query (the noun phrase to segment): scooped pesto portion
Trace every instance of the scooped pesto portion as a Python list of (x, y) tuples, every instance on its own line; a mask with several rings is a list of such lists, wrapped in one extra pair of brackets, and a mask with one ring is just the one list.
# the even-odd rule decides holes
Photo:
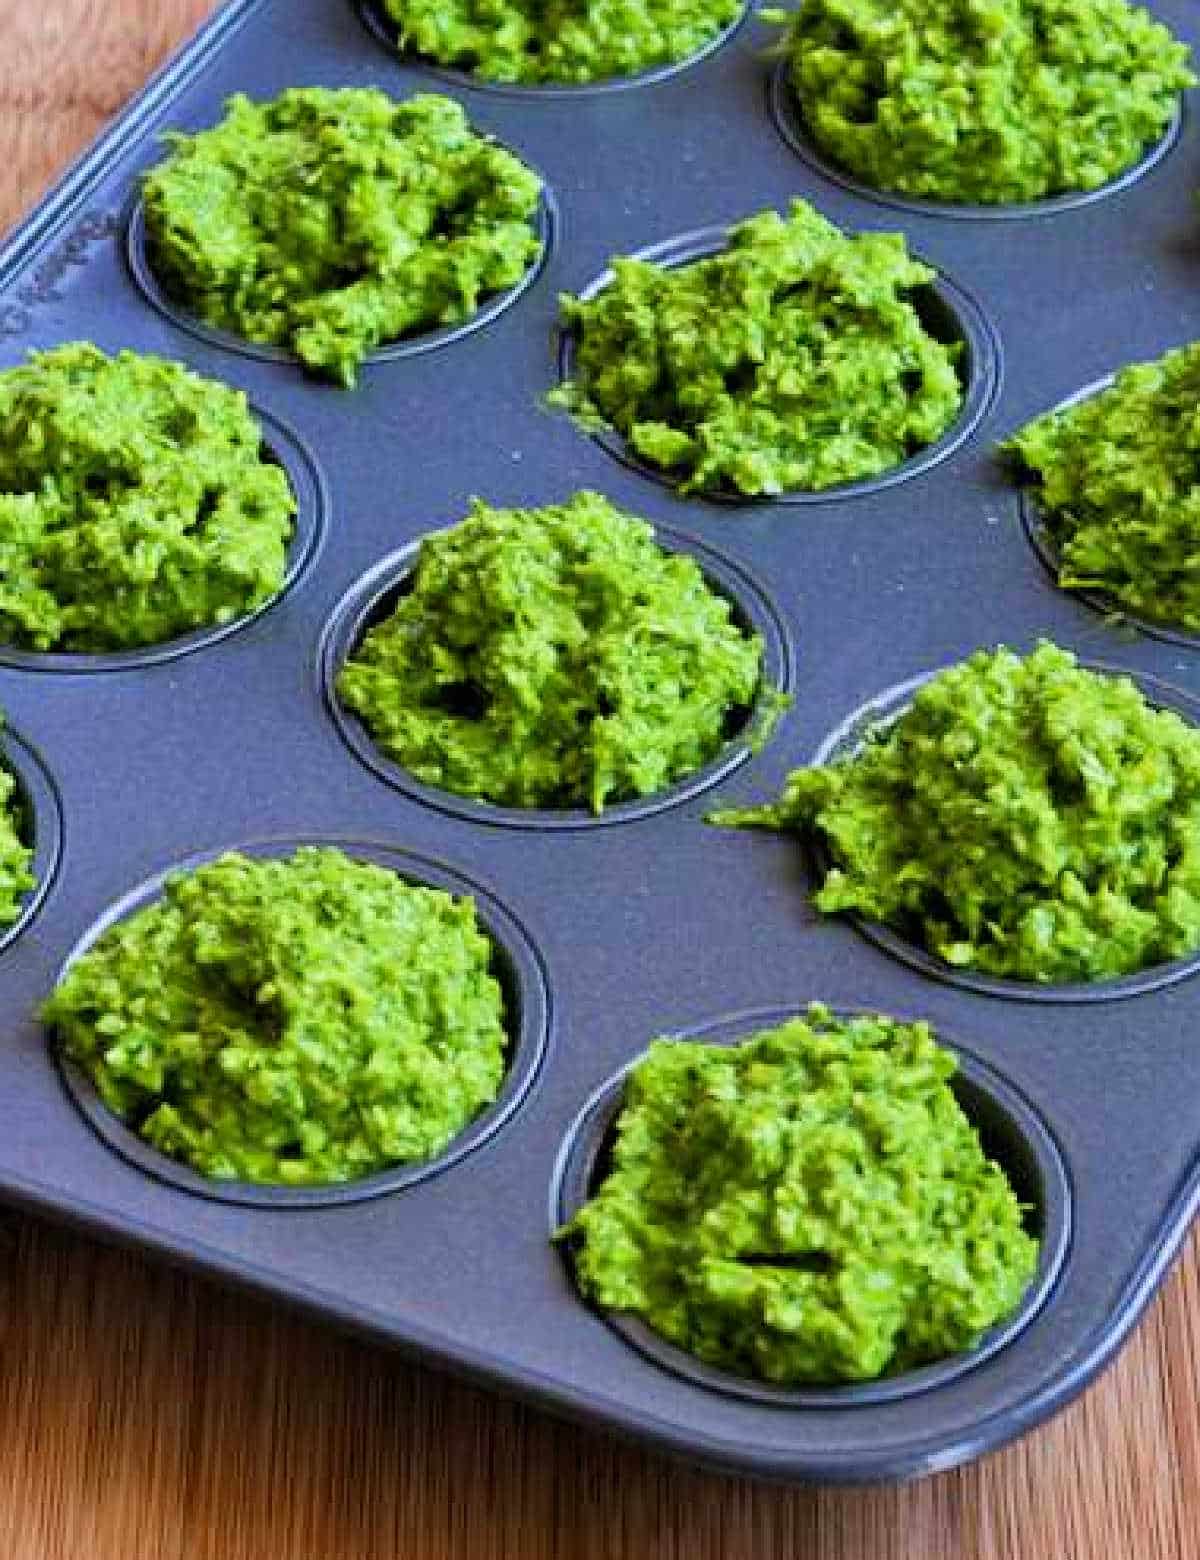
[(949, 1086), (958, 1064), (925, 1025), (879, 1016), (840, 1018), (817, 1007), (729, 1047), (658, 1039), (628, 1077), (608, 1176), (558, 1237), (569, 1241), (581, 1290), (599, 1306), (639, 1317), (662, 1336), (712, 1366), (785, 1385), (860, 1381), (908, 1369), (966, 1350), (1017, 1307), (1036, 1269), (1039, 1242), (1025, 1229), (1024, 1211), (1002, 1168), (988, 1158)]
[(170, 134), (171, 156), (145, 178), (143, 190), (149, 260), (165, 290), (199, 318), (253, 341), (287, 347), (311, 370), (350, 386), (364, 357), (381, 342), (467, 320), (487, 296), (517, 285), (542, 251), (532, 224), (541, 196), (541, 180), (513, 154), (470, 128), (463, 108), (445, 97), (421, 94), (399, 104), (375, 88), (311, 88), (288, 89), (272, 102), (256, 103), (239, 94), (228, 100), (222, 123), (197, 135)]
[(634, 453), (670, 475), (683, 493), (721, 489), (748, 496), (821, 489), (885, 472), (938, 439), (956, 418), (964, 396), (958, 370), (962, 344), (942, 342), (922, 322), (918, 298), (937, 273), (910, 256), (902, 233), (845, 234), (802, 200), (795, 200), (786, 219), (773, 210), (760, 213), (730, 228), (726, 248), (709, 258), (672, 268), (629, 258), (614, 259), (612, 281), (590, 300), (563, 296), (562, 320), (576, 341), (573, 377), (549, 397), (593, 430), (612, 426)]
[(840, 165), (877, 188), (951, 202), (996, 203), (1024, 202), (1100, 186), (1126, 170), (1165, 132), (1183, 89), (1195, 84), (1189, 49), (1145, 9), (1119, 0), (803, 0), (788, 23), (791, 76), (810, 135)]
[(191, 372), (179, 363), (126, 350), (111, 358), (92, 344), (79, 342), (32, 354), (27, 363), (0, 373), (0, 642), (38, 651), (102, 652), (150, 645), (245, 615), (263, 605), (283, 585), (296, 505), (286, 473), (264, 452), (263, 435), (241, 392)]
[(1034, 420), (1001, 447), (1032, 482), (1040, 520), (1058, 556), (1058, 582), (1063, 588), (1095, 590), (1140, 616), (1200, 631), (1200, 345), (1200, 341), (1165, 354), (1160, 360), (1123, 368), (1110, 388), (1067, 409)]
[(400, 46), (445, 65), (466, 69), (486, 80), (526, 84), (577, 84), (621, 76), (629, 76), (683, 60), (702, 49), (736, 20), (743, 7), (742, 0), (499, 0), (382, 0), (384, 10), (398, 28)]
[(283, 859), (252, 859), (236, 853), (168, 880), (161, 900), (111, 927), (69, 970), (41, 1009), (66, 1054), (89, 1074), (105, 1104), (151, 1145), (209, 1177), (294, 1185), (340, 1182), (438, 1154), (497, 1094), (506, 1068), (507, 1039), (502, 991), (490, 970), (492, 949), (469, 900), (405, 882), (393, 872), (330, 848), (306, 847)]
[(588, 807), (598, 813), (608, 800), (642, 796), (672, 784), (714, 758), (755, 699), (762, 671), (762, 640), (736, 620), (730, 600), (711, 589), (695, 559), (659, 548), (651, 525), (621, 512), (599, 494), (581, 491), (564, 504), (535, 509), (495, 509), (477, 500), (468, 520), (423, 540), (411, 581), (390, 614), (369, 630), (338, 676), (338, 695), (363, 721), (380, 748), (422, 781), (460, 794), (516, 807)]
[(1044, 641), (1025, 658), (1005, 648), (979, 652), (923, 684), (898, 720), (869, 732), (859, 751), (827, 765), (793, 771), (778, 802), (766, 808), (717, 812), (711, 821), (798, 830), (821, 841), (831, 862), (813, 902), (823, 912), (853, 911), (893, 928), (955, 967), (1039, 983), (1090, 982), (1125, 976), (1200, 949), (1200, 732), (1171, 711), (1153, 708), (1130, 678), (1086, 671), (1068, 651)]
[[(33, 853), (25, 838), (27, 826), (15, 776), (5, 763), (0, 760), (0, 928), (9, 926), (19, 919), (24, 907), (23, 900), (27, 892), (35, 887), (36, 880), (31, 870)], [(0, 715), (0, 727), (4, 717)]]

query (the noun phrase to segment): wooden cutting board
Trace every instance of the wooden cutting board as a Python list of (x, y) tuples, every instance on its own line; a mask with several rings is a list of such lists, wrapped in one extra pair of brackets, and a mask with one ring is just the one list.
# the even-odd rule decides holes
[[(1042, 1430), (980, 1464), (895, 1490), (793, 1491), (699, 1473), (480, 1393), (275, 1310), (15, 1215), (0, 1215), (0, 1560), (553, 1560), (806, 1560), (1200, 1560), (1200, 1246), (1195, 1239), (1118, 1363), (1084, 1399)], [(0, 0), (0, 230), (10, 224), (211, 7), (211, 0)]]

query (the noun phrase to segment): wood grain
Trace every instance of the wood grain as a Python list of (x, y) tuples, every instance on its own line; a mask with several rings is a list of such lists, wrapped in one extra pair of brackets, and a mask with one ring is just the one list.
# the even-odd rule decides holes
[[(1193, 1240), (1162, 1295), (1115, 1367), (1083, 1400), (1046, 1428), (981, 1464), (896, 1490), (792, 1491), (700, 1474), (450, 1382), (272, 1309), (13, 1214), (0, 1221), (0, 1560), (526, 1560), (759, 1560), (821, 1556), (821, 1560), (1192, 1560), (1200, 1554), (1200, 1244)], [(0, 227), (10, 224), (210, 7), (209, 0), (0, 0)]]

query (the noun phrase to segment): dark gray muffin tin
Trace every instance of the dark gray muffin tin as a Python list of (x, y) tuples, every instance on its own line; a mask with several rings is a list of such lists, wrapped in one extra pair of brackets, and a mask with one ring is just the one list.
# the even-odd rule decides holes
[[(290, 583), (262, 612), (228, 630), (126, 658), (0, 653), (0, 701), (39, 879), (22, 921), (0, 941), (0, 1190), (9, 1200), (284, 1300), (431, 1362), (700, 1462), (772, 1477), (861, 1481), (911, 1476), (973, 1457), (1040, 1421), (1082, 1388), (1129, 1332), (1182, 1238), (1200, 1195), (1200, 981), (1122, 983), (1045, 1002), (1019, 986), (951, 984), (935, 963), (810, 908), (814, 865), (790, 838), (708, 828), (705, 810), (774, 796), (789, 769), (854, 731), (855, 712), (887, 714), (920, 677), (980, 646), (1052, 638), (1087, 659), (1155, 682), (1155, 698), (1192, 712), (1200, 687), (1197, 649), (1128, 624), (1054, 588), (995, 441), (1118, 368), (1200, 335), (1199, 136), (1186, 113), (1134, 176), (1084, 201), (972, 214), (873, 196), (813, 156), (762, 27), (748, 20), (686, 68), (606, 89), (502, 90), (395, 56), (350, 0), (232, 0), (15, 233), (0, 256), (0, 367), (71, 338), (161, 353), (246, 389), (301, 499)], [(781, 1392), (709, 1371), (581, 1302), (551, 1231), (600, 1165), (621, 1075), (655, 1035), (681, 1032), (724, 1043), (812, 1001), (927, 1018), (963, 1058), (959, 1097), (1025, 1197), (1044, 1249), (1038, 1278), (1019, 1314), (967, 1356), (870, 1387)], [(503, 1098), (438, 1163), (346, 1188), (299, 1193), (207, 1184), (143, 1148), (56, 1057), (34, 1013), (72, 952), (156, 890), (166, 869), (234, 847), (278, 852), (300, 839), (334, 841), (419, 881), (475, 892), (509, 996), (513, 1065)], [(464, 516), (472, 494), (501, 505), (555, 503), (588, 486), (662, 527), (767, 636), (769, 667), (796, 703), (757, 752), (738, 730), (712, 767), (664, 796), (602, 816), (515, 814), (436, 794), (378, 762), (330, 697), (340, 658), (387, 591), (399, 591), (417, 539)], [(801, 194), (847, 229), (900, 228), (941, 277), (930, 305), (965, 334), (970, 416), (932, 463), (797, 503), (683, 499), (540, 403), (570, 349), (556, 328), (556, 292), (586, 289), (615, 255), (650, 249), (680, 263), (738, 219)], [(305, 83), (445, 92), (547, 178), (542, 269), (474, 327), (382, 354), (351, 393), (305, 378), (289, 360), (199, 331), (147, 287), (137, 215), (138, 174), (159, 157), (159, 133), (211, 125), (234, 90), (262, 98)], [(1200, 19), (1185, 0), (1157, 0), (1155, 12), (1195, 45)]]

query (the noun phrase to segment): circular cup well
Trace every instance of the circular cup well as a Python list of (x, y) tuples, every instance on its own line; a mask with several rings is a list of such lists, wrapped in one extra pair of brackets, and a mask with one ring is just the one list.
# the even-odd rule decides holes
[(1051, 216), (1086, 206), (1128, 188), (1156, 166), (1179, 140), (1183, 122), (1183, 108), (1181, 99), (1161, 137), (1145, 149), (1142, 156), (1121, 173), (1095, 189), (1069, 192), (1031, 202), (997, 203), (959, 203), (921, 198), (881, 189), (860, 180), (827, 155), (812, 138), (790, 76), (790, 61), (782, 59), (770, 77), (769, 100), (771, 114), (779, 133), (797, 155), (828, 181), (877, 204), (919, 215), (971, 221), (1012, 221)]
[(32, 852), (29, 869), (36, 882), (22, 897), (19, 916), (0, 931), (0, 950), (9, 947), (29, 925), (48, 893), (57, 873), (62, 849), (62, 810), (56, 786), (40, 754), (16, 731), (5, 727), (0, 733), (0, 762), (13, 775), (15, 782), (13, 795), (17, 813), (17, 830), (19, 838)]
[(258, 858), (287, 856), (303, 845), (335, 846), (355, 859), (387, 867), (409, 883), (472, 897), (480, 926), (494, 946), (493, 971), (503, 990), (509, 1035), (508, 1067), (498, 1095), (439, 1154), (346, 1182), (296, 1186), (208, 1178), (152, 1147), (104, 1104), (86, 1072), (54, 1046), (63, 1081), (83, 1115), (107, 1145), (143, 1171), (182, 1190), (225, 1203), (272, 1208), (309, 1208), (357, 1202), (397, 1191), (444, 1172), (486, 1142), (506, 1124), (525, 1099), (542, 1065), (549, 1039), (550, 1001), (543, 961), (525, 928), (488, 889), (447, 865), (388, 844), (323, 836), (270, 840), (233, 845), (197, 854), (148, 879), (106, 910), (68, 954), (57, 980), (115, 924), (160, 899), (167, 878), (213, 861), (231, 849)]
[[(1021, 483), (1018, 500), (1021, 523), (1026, 538), (1056, 587), (1105, 616), (1118, 619), (1153, 638), (1192, 649), (1200, 649), (1200, 631), (1194, 631), (1139, 614), (1123, 604), (1115, 597), (1095, 589), (1064, 587), (1059, 584), (1061, 554), (1045, 511), (1039, 501), (1037, 482), (1028, 480)], [(1078, 391), (1051, 408), (1051, 415), (1062, 413), (1110, 388), (1117, 376), (1110, 374)]]
[[(1052, 1004), (1087, 1004), (1117, 1000), (1160, 990), (1190, 977), (1200, 966), (1200, 948), (1180, 958), (1146, 968), (1128, 976), (1092, 982), (1045, 983), (994, 976), (953, 966), (898, 930), (849, 910), (845, 915), (869, 941), (904, 964), (938, 981), (989, 996)], [(941, 668), (920, 675), (881, 693), (856, 710), (825, 739), (810, 762), (813, 768), (848, 758), (860, 749), (868, 734), (894, 724), (908, 709), (917, 690), (937, 676)], [(1193, 725), (1200, 724), (1200, 702), (1173, 686), (1122, 667), (1080, 659), (1081, 668), (1106, 675), (1129, 677), (1153, 707), (1172, 711)], [(824, 841), (815, 841), (811, 847), (817, 877), (821, 880), (834, 861)]]
[[(1000, 355), (997, 337), (978, 301), (940, 271), (934, 282), (913, 291), (913, 303), (924, 327), (937, 341), (963, 345), (959, 369), (963, 400), (957, 417), (941, 437), (898, 464), (874, 476), (812, 490), (790, 490), (775, 494), (747, 495), (726, 487), (686, 494), (687, 498), (732, 506), (776, 504), (793, 505), (828, 503), (881, 491), (923, 473), (952, 455), (972, 434), (991, 405), (999, 383)], [(712, 226), (635, 252), (629, 257), (670, 269), (717, 255), (727, 247), (728, 229)], [(678, 474), (642, 459), (615, 428), (608, 426), (589, 431), (591, 437), (620, 463), (666, 488), (677, 489)], [(558, 361), (560, 383), (572, 379), (579, 345), (575, 331), (560, 327)], [(611, 283), (614, 273), (608, 269), (580, 292), (581, 301), (591, 301)]]
[[(778, 1408), (846, 1408), (878, 1404), (917, 1395), (952, 1382), (997, 1354), (1034, 1319), (1052, 1290), (1069, 1249), (1072, 1222), (1070, 1184), (1062, 1156), (1044, 1120), (1023, 1094), (979, 1057), (939, 1032), (937, 1038), (957, 1055), (961, 1067), (951, 1085), (962, 1109), (978, 1132), (985, 1152), (1002, 1165), (1027, 1213), (1027, 1228), (1041, 1241), (1037, 1271), (1015, 1313), (989, 1329), (974, 1348), (935, 1363), (863, 1383), (785, 1387), (710, 1366), (664, 1338), (634, 1315), (600, 1310), (605, 1322), (652, 1362), (700, 1386)], [(625, 1078), (641, 1058), (637, 1057), (595, 1090), (571, 1125), (556, 1165), (551, 1193), (551, 1228), (560, 1229), (592, 1195), (608, 1172), (616, 1122), (623, 1103)], [(794, 1007), (740, 1013), (669, 1037), (728, 1046), (804, 1012)], [(874, 1010), (834, 1009), (839, 1018)]]
[[(414, 332), (378, 346), (364, 356), (365, 366), (416, 356), (451, 344), (485, 327), (516, 303), (540, 278), (555, 244), (558, 224), (557, 205), (549, 185), (542, 178), (542, 192), (532, 225), (542, 247), (520, 280), (511, 287), (489, 296), (470, 317), (451, 325)], [(126, 229), (126, 258), (133, 280), (148, 302), (174, 325), (213, 346), (259, 361), (298, 366), (300, 361), (289, 348), (253, 341), (200, 319), (172, 297), (159, 280), (151, 265), (143, 200), (136, 199)]]
[(697, 65), (719, 51), (740, 29), (750, 11), (751, 0), (745, 0), (734, 20), (693, 53), (680, 60), (667, 63), (636, 74), (580, 83), (506, 83), (483, 79), (468, 69), (442, 65), (427, 57), (400, 48), (398, 29), (378, 0), (351, 0), (363, 23), (375, 39), (404, 63), (418, 66), (453, 86), (507, 95), (553, 100), (629, 90), (664, 82)]
[[(718, 784), (751, 756), (751, 738), (763, 710), (763, 695), (754, 707), (738, 714), (718, 755), (699, 770), (659, 792), (635, 799), (608, 803), (598, 815), (584, 808), (520, 808), (489, 803), (424, 783), (378, 748), (364, 723), (338, 698), (336, 682), (342, 668), (369, 629), (387, 617), (409, 585), (420, 546), (419, 541), (385, 558), (356, 583), (335, 607), (320, 644), (319, 663), (324, 700), (341, 736), (355, 756), (389, 784), (433, 808), (479, 823), (537, 830), (573, 830), (630, 821), (674, 806)], [(742, 568), (706, 546), (656, 525), (654, 538), (663, 549), (694, 557), (710, 586), (732, 603), (734, 621), (759, 634), (763, 647), (761, 685), (787, 692), (793, 683), (793, 660), (789, 631), (762, 587)]]
[(164, 663), (224, 640), (271, 611), (298, 582), (318, 553), (323, 537), (328, 505), (325, 485), (312, 451), (292, 429), (252, 402), (249, 410), (262, 428), (264, 455), (286, 472), (296, 503), (293, 534), (289, 544), (285, 574), (279, 591), (252, 611), (223, 623), (214, 624), (171, 639), (124, 650), (97, 652), (34, 651), (0, 643), (0, 664), (28, 671), (72, 673), (122, 671)]

